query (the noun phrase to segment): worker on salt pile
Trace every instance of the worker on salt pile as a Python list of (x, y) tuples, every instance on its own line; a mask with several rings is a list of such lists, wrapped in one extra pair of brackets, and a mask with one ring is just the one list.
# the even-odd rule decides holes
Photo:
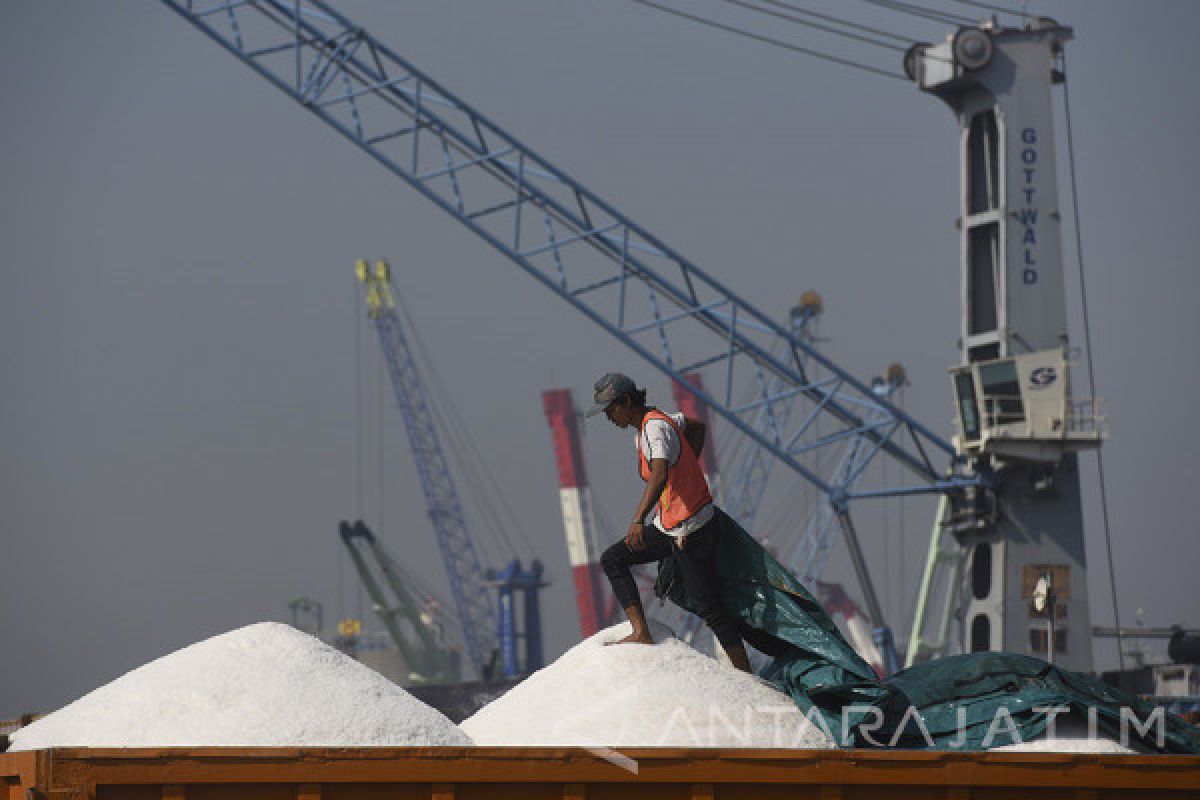
[[(657, 593), (705, 620), (736, 667), (750, 671), (743, 641), (774, 658), (758, 676), (790, 695), (797, 707), (842, 746), (968, 750), (1018, 744), (1046, 731), (1049, 715), (1063, 709), (1095, 721), (1100, 733), (1114, 740), (1122, 736), (1122, 715), (1131, 710), (1139, 721), (1154, 713), (1150, 705), (1105, 685), (1098, 677), (1064, 670), (1034, 657), (1010, 653), (976, 652), (931, 660), (882, 679), (853, 649), (811, 593), (734, 520), (713, 504), (697, 458), (704, 445), (705, 426), (680, 414), (668, 415), (646, 404), (646, 393), (624, 374), (608, 373), (596, 382), (591, 416), (603, 411), (614, 426), (637, 429), (635, 444), (639, 472), (646, 484), (626, 536), (602, 555), (602, 565), (632, 625), (632, 633), (620, 642), (653, 643), (629, 567), (658, 560)], [(1141, 752), (1200, 753), (1200, 735), (1178, 716), (1167, 714), (1153, 737), (1149, 726), (1133, 730), (1129, 746)], [(656, 504), (659, 509), (649, 526), (644, 521)], [(994, 730), (997, 720), (1007, 720), (1008, 726)]]
[[(646, 404), (646, 390), (638, 388), (632, 379), (621, 373), (607, 373), (594, 384), (594, 404), (586, 416), (602, 413), (618, 428), (636, 428), (635, 446), (639, 475), (646, 484), (625, 537), (612, 545), (602, 554), (602, 565), (616, 597), (631, 622), (633, 632), (618, 643), (653, 643), (631, 567), (635, 565), (672, 559), (686, 591), (695, 604), (695, 613), (707, 623), (734, 666), (749, 673), (750, 665), (743, 641), (745, 635), (760, 649), (778, 650), (774, 642), (762, 642), (721, 602), (716, 565), (717, 541), (721, 529), (716, 509), (698, 459), (706, 439), (705, 424), (677, 412), (671, 416)], [(658, 506), (650, 525), (644, 520)], [(787, 644), (775, 639), (780, 648)]]

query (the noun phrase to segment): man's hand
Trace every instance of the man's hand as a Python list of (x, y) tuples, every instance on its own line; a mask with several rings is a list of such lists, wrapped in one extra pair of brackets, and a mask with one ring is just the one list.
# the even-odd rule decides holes
[(645, 527), (644, 522), (636, 521), (631, 524), (624, 540), (631, 551), (638, 551), (644, 548), (644, 535)]

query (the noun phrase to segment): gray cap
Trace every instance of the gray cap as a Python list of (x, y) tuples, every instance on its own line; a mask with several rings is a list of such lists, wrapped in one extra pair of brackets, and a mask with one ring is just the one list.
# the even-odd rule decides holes
[(607, 373), (594, 383), (594, 406), (586, 412), (585, 416), (590, 417), (602, 412), (615, 401), (629, 393), (637, 391), (637, 387), (631, 378), (621, 373)]

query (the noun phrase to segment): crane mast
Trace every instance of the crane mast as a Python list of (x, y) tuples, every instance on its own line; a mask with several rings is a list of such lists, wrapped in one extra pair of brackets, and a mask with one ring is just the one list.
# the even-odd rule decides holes
[(411, 349), (399, 321), (390, 288), (390, 270), (385, 262), (378, 262), (373, 272), (365, 260), (356, 262), (356, 276), (367, 288), (368, 314), (377, 329), (397, 404), (402, 416), (430, 518), (449, 581), (456, 610), (462, 625), (470, 661), (482, 675), (489, 661), (498, 630), (496, 612), (489, 599), (491, 594), (467, 525), (464, 512)]
[[(1095, 399), (1072, 398), (1068, 357), (1068, 321), (1055, 158), (1053, 86), (1065, 80), (1062, 52), (1074, 31), (1048, 18), (1032, 16), (1020, 30), (991, 23), (960, 29), (940, 44), (915, 44), (906, 55), (905, 70), (920, 90), (942, 99), (954, 114), (960, 135), (961, 364), (951, 370), (957, 413), (956, 447), (967, 463), (991, 470), (994, 477), (987, 492), (968, 493), (944, 510), (940, 529), (934, 533), (908, 660), (947, 649), (947, 608), (962, 622), (961, 647), (966, 652), (995, 650), (1053, 657), (1056, 663), (1083, 672), (1092, 668), (1088, 578), (1078, 453), (1100, 447), (1107, 429)], [(1053, 587), (1056, 602), (1048, 609), (1034, 608), (1034, 589), (1044, 577)], [(929, 604), (940, 582), (954, 600), (937, 610)], [(939, 570), (947, 580), (933, 580)]]

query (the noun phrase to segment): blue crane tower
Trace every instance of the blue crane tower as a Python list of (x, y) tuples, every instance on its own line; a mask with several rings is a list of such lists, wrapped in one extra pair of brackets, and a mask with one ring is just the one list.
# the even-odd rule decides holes
[(373, 272), (364, 259), (356, 262), (356, 276), (367, 288), (368, 314), (377, 330), (398, 407), (401, 413), (429, 514), (450, 585), (454, 604), (463, 628), (468, 658), (482, 674), (489, 661), (499, 628), (482, 567), (467, 527), (465, 515), (434, 421), (412, 351), (398, 319), (389, 284), (389, 268), (380, 261)]
[[(674, 381), (702, 368), (719, 377), (702, 388), (686, 386), (699, 400), (785, 465), (813, 484), (826, 499), (827, 516), (839, 524), (873, 625), (883, 632), (886, 625), (848, 509), (855, 500), (919, 493), (959, 493), (987, 482), (987, 469), (968, 471), (952, 445), (820, 352), (508, 133), (354, 22), (321, 0), (261, 0), (251, 3), (184, 0), (162, 1), (248, 66), (438, 206), (535, 279)], [(859, 480), (875, 457), (885, 455), (903, 465), (912, 477), (905, 485), (859, 489)], [(854, 459), (821, 459), (833, 468), (821, 474), (803, 462), (806, 454), (852, 446)], [(745, 378), (756, 386), (754, 398), (735, 403), (733, 387)]]
[[(504, 674), (511, 677), (521, 672), (516, 645), (518, 636), (512, 592), (519, 588), (525, 596), (525, 617), (526, 671), (532, 671), (542, 666), (540, 618), (537, 591), (549, 584), (542, 579), (542, 566), (536, 561), (531, 571), (523, 571), (516, 559), (500, 572), (482, 569), (466, 520), (465, 514), (412, 351), (397, 314), (390, 286), (390, 267), (380, 260), (373, 271), (365, 260), (358, 260), (355, 269), (358, 280), (365, 285), (368, 314), (377, 330), (398, 408), (401, 414), (431, 521), (453, 595), (453, 600), (466, 643), (468, 657), (481, 676), (489, 676), (495, 646), (498, 642)], [(499, 611), (490, 602), (489, 586), (497, 587)], [(369, 575), (355, 558), (361, 576)], [(443, 667), (437, 676), (449, 674)]]

